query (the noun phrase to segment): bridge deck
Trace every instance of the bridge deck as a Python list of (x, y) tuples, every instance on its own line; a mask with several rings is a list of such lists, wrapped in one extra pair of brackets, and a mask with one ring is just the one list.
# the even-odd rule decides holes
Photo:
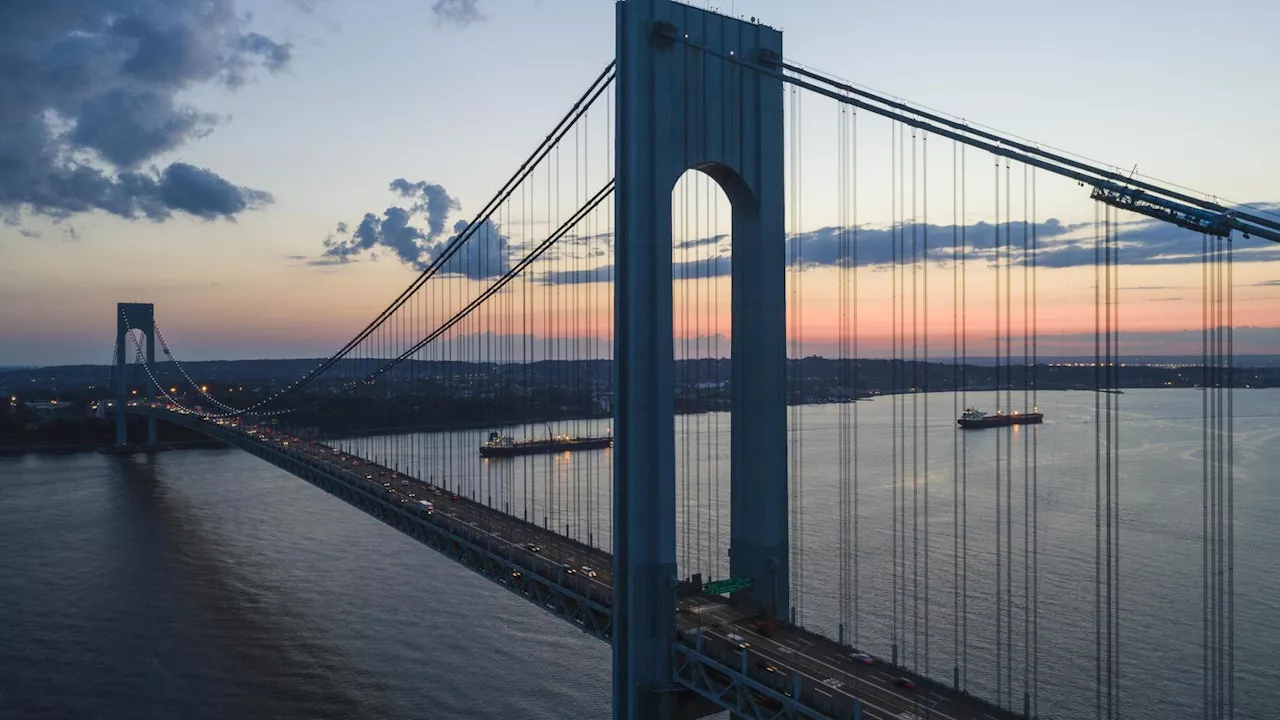
[[(870, 665), (850, 658), (853, 650), (817, 634), (778, 621), (770, 638), (756, 632), (757, 614), (720, 597), (699, 594), (678, 600), (677, 637), (700, 661), (698, 676), (702, 695), (717, 696), (734, 685), (763, 716), (854, 717), (855, 697), (860, 703), (861, 717), (877, 720), (1006, 720), (1022, 716), (876, 658)], [(246, 441), (330, 470), (360, 484), (370, 496), (381, 496), (388, 505), (452, 532), (467, 530), (491, 552), (499, 546), (512, 563), (486, 574), (530, 600), (558, 611), (523, 575), (522, 568), (538, 576), (532, 579), (564, 588), (578, 601), (606, 612), (611, 602), (611, 554), (391, 469), (325, 445), (296, 438), (269, 429), (212, 422), (166, 412), (167, 418), (245, 448)], [(611, 632), (577, 613), (557, 611), (585, 630), (609, 640)], [(795, 699), (807, 712), (787, 712), (780, 701)], [(374, 511), (375, 516), (414, 536), (410, 528)], [(744, 675), (750, 682), (735, 684), (734, 675)], [(420, 500), (435, 504), (430, 515)], [(901, 685), (904, 678), (914, 683), (914, 690)]]

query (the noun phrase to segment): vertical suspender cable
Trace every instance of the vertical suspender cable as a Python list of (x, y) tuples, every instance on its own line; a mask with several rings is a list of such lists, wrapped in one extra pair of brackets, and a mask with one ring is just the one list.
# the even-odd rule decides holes
[[(959, 283), (960, 249), (959, 245), (958, 150), (959, 144), (953, 141), (952, 174), (953, 187), (952, 208), (952, 255), (951, 259), (953, 295), (952, 307), (953, 311), (952, 325), (953, 347), (952, 380), (953, 416), (959, 417), (959, 401), (961, 390), (957, 377), (960, 373), (959, 316)], [(959, 576), (960, 498), (960, 431), (958, 424), (953, 426), (953, 461), (952, 465), (953, 483), (953, 536), (952, 540), (953, 588), (953, 688), (959, 691), (960, 619), (960, 580)]]
[(837, 330), (837, 383), (840, 389), (841, 402), (838, 406), (838, 427), (837, 431), (838, 467), (837, 480), (839, 500), (839, 590), (838, 594), (839, 612), (839, 641), (842, 646), (849, 646), (846, 630), (850, 627), (849, 603), (851, 599), (850, 560), (850, 453), (848, 391), (848, 267), (847, 164), (847, 107), (837, 103), (837, 215), (838, 235), (837, 254), (839, 271), (837, 284), (839, 316)]
[(892, 453), (892, 591), (892, 663), (896, 666), (898, 662), (899, 628), (899, 541), (898, 520), (899, 488), (899, 401), (901, 390), (899, 379), (899, 335), (900, 319), (899, 278), (900, 274), (898, 168), (898, 136), (902, 131), (898, 123), (891, 123), (891, 181), (890, 185), (891, 205), (892, 303), (891, 327), (892, 355), (891, 361)]
[(929, 567), (930, 546), (929, 539), (929, 410), (930, 390), (929, 347), (929, 288), (928, 267), (929, 263), (928, 220), (928, 159), (927, 132), (921, 132), (923, 213), (921, 221), (922, 233), (922, 272), (923, 376), (923, 467), (923, 512), (924, 516), (923, 541), (925, 550), (924, 567), (924, 666), (926, 674), (930, 669), (929, 637), (930, 623), (929, 592), (930, 588)]
[(1102, 570), (1102, 444), (1101, 377), (1103, 357), (1101, 351), (1101, 288), (1102, 250), (1101, 223), (1099, 216), (1100, 204), (1095, 204), (1095, 230), (1093, 259), (1095, 280), (1094, 317), (1094, 365), (1095, 497), (1095, 717), (1101, 720), (1103, 713), (1102, 700), (1103, 696), (1102, 679), (1103, 658), (1101, 638), (1102, 608), (1101, 604)]
[[(998, 704), (1003, 702), (1004, 663), (1003, 624), (1002, 608), (1004, 602), (1002, 577), (1003, 571), (1003, 549), (1001, 532), (1003, 517), (1001, 503), (1001, 491), (1003, 448), (1005, 437), (1003, 430), (997, 430), (995, 452), (995, 501), (996, 509), (995, 520), (996, 602), (995, 606), (996, 686), (996, 699)], [(995, 327), (995, 397), (997, 413), (1001, 411), (1001, 392), (1002, 374), (1000, 313), (1001, 284), (1000, 193), (999, 159), (996, 155), (994, 166), (994, 187), (995, 217), (992, 229), (995, 234)]]
[(1226, 528), (1227, 583), (1226, 588), (1226, 635), (1227, 719), (1234, 720), (1235, 702), (1235, 657), (1234, 634), (1235, 623), (1234, 590), (1234, 390), (1235, 383), (1234, 328), (1234, 294), (1233, 245), (1230, 238), (1225, 241), (1226, 259), (1226, 276), (1225, 280), (1226, 310), (1225, 326), (1226, 342), (1225, 352), (1227, 405), (1226, 416)]
[[(1039, 659), (1038, 629), (1039, 613), (1039, 589), (1038, 468), (1038, 446), (1039, 424), (1032, 428), (1032, 577), (1032, 666), (1031, 717), (1038, 717)], [(1036, 169), (1031, 170), (1032, 193), (1031, 244), (1031, 308), (1032, 344), (1031, 348), (1032, 384), (1032, 409), (1038, 413), (1038, 275), (1037, 253), (1038, 247), (1037, 220)]]
[[(967, 661), (968, 642), (967, 633), (968, 617), (967, 606), (968, 535), (967, 520), (967, 434), (961, 433), (960, 493), (961, 497), (961, 616), (960, 620), (961, 632), (959, 671), (957, 684), (961, 690), (968, 690), (967, 675), (968, 668)], [(967, 353), (968, 340), (967, 323), (967, 147), (962, 145), (960, 149), (960, 238), (961, 256), (960, 260), (961, 282), (961, 369), (962, 405), (968, 409), (967, 395), (969, 387)]]
[(919, 291), (918, 280), (919, 256), (918, 236), (919, 226), (917, 211), (917, 131), (913, 128), (911, 136), (911, 320), (912, 354), (911, 376), (912, 434), (912, 527), (912, 670), (919, 673), (920, 626), (919, 621), (920, 610), (919, 601), (919, 460), (919, 385), (918, 306)]
[(859, 545), (859, 488), (858, 465), (859, 433), (858, 422), (859, 418), (858, 395), (861, 388), (859, 372), (859, 332), (858, 237), (858, 221), (857, 184), (858, 162), (857, 126), (858, 116), (855, 108), (851, 120), (851, 210), (852, 236), (850, 240), (851, 264), (853, 269), (852, 296), (852, 345), (851, 352), (853, 367), (853, 443), (851, 460), (852, 470), (853, 555), (852, 564), (853, 578), (852, 582), (853, 602), (853, 635), (854, 645), (860, 647), (859, 592), (859, 564), (860, 560)]
[[(1014, 658), (1012, 641), (1014, 634), (1012, 609), (1014, 602), (1012, 581), (1014, 553), (1012, 541), (1013, 514), (1012, 501), (1012, 456), (1013, 433), (1011, 425), (1008, 431), (1008, 441), (1005, 447), (1005, 550), (1006, 554), (1005, 569), (1005, 656), (1007, 665), (1006, 676), (1006, 707), (1012, 707)], [(1004, 296), (1005, 346), (1004, 350), (1006, 407), (1012, 409), (1012, 277), (1013, 273), (1012, 264), (1013, 243), (1012, 238), (1012, 204), (1010, 162), (1005, 159), (1005, 291)]]

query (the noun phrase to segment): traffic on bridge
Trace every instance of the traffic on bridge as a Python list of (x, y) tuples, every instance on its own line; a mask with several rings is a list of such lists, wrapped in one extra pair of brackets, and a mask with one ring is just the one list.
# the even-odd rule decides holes
[[(819, 713), (811, 717), (853, 717), (856, 706), (861, 717), (877, 720), (928, 718), (939, 720), (1003, 720), (1021, 716), (892, 665), (888, 662), (780, 621), (763, 619), (757, 611), (739, 606), (727, 597), (684, 591), (678, 599), (675, 631), (681, 644), (699, 647), (702, 653), (772, 692), (760, 691), (751, 699), (768, 712), (782, 712), (775, 693), (799, 700), (801, 705)], [(428, 523), (477, 528), (544, 579), (607, 606), (611, 605), (613, 560), (610, 554), (507, 514), (450, 490), (445, 479), (422, 480), (316, 441), (304, 439), (268, 426), (232, 419), (198, 420), (174, 406), (159, 403), (149, 406), (171, 420), (206, 430), (216, 438), (229, 431), (245, 441), (260, 444), (285, 454), (321, 464), (379, 494), (408, 514)], [(710, 687), (728, 688), (735, 679), (714, 669), (706, 671)], [(492, 578), (529, 599), (529, 594), (520, 590), (520, 571), (513, 571), (513, 577)]]

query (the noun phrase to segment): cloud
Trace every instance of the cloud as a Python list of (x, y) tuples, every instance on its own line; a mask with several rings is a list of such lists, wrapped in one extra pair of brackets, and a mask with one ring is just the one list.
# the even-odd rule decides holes
[(25, 237), (34, 239), (42, 237), (42, 234), (38, 231), (24, 228), (19, 230), (20, 234)]
[[(729, 256), (723, 255), (701, 260), (682, 262), (674, 262), (672, 266), (673, 280), (692, 280), (730, 275), (731, 261)], [(585, 284), (603, 282), (610, 282), (614, 279), (615, 265), (609, 264), (590, 268), (547, 272), (540, 278), (544, 284)]]
[(486, 19), (477, 6), (477, 0), (436, 0), (432, 6), (432, 11), (436, 16), (439, 22), (465, 27), (475, 22), (482, 21)]
[(1274, 280), (1269, 280), (1257, 282), (1252, 284), (1252, 286), (1263, 287), (1280, 286), (1280, 279), (1272, 279)]
[[(334, 233), (325, 239), (322, 257), (312, 261), (311, 265), (329, 265), (345, 263), (365, 254), (375, 257), (378, 250), (389, 251), (400, 262), (422, 271), (441, 258), (450, 242), (469, 228), (465, 221), (455, 222), (452, 235), (445, 238), (445, 228), (450, 214), (460, 208), (459, 201), (449, 195), (443, 186), (423, 181), (413, 182), (398, 177), (389, 184), (389, 189), (399, 196), (413, 201), (409, 207), (391, 206), (379, 214), (367, 213), (352, 231), (347, 223), (339, 222)], [(510, 241), (495, 223), (486, 218), (443, 265), (440, 272), (479, 280), (502, 275), (510, 268)], [(418, 218), (425, 220), (426, 231), (412, 224)]]
[(449, 196), (442, 186), (421, 181), (416, 183), (411, 183), (401, 177), (391, 181), (390, 189), (403, 197), (416, 200), (409, 210), (413, 214), (423, 213), (427, 219), (428, 229), (427, 237), (433, 240), (439, 237), (444, 231), (445, 224), (450, 213), (460, 209), (459, 201)]
[[(1003, 255), (1007, 242), (1013, 245), (1011, 260), (1015, 265), (1023, 265), (1022, 246), (1025, 227), (1016, 222), (1009, 226), (980, 222), (965, 226), (921, 225), (892, 228), (867, 226), (849, 227), (830, 226), (790, 236), (786, 241), (787, 261), (809, 268), (840, 266), (844, 262), (870, 268), (891, 266), (895, 261), (910, 264), (913, 243), (918, 257), (939, 263), (949, 263), (958, 257), (956, 241), (968, 262), (991, 264), (997, 260), (997, 236)], [(1197, 234), (1157, 221), (1138, 220), (1119, 224), (1119, 263), (1127, 265), (1160, 265), (1201, 262), (1200, 241)], [(1090, 223), (1067, 225), (1053, 218), (1025, 228), (1028, 240), (1033, 232), (1037, 245), (1036, 263), (1043, 268), (1090, 266), (1093, 262), (1094, 225)], [(681, 280), (730, 274), (728, 254), (673, 265), (674, 277)], [(1236, 239), (1236, 262), (1280, 261), (1280, 244)], [(604, 282), (612, 278), (612, 267), (548, 273), (543, 281), (566, 284)], [(729, 237), (725, 234), (676, 242), (673, 250), (718, 245)], [(1127, 289), (1150, 290), (1176, 289), (1171, 286), (1145, 286)], [(1267, 281), (1256, 285), (1280, 285), (1280, 281)]]
[[(461, 275), (476, 280), (497, 277), (506, 273), (510, 266), (509, 238), (502, 234), (498, 226), (487, 218), (469, 237), (458, 251), (446, 262), (441, 271), (450, 274)], [(442, 255), (447, 243), (439, 243), (431, 249), (430, 254), (433, 261)], [(460, 221), (454, 225), (454, 234), (460, 234), (467, 229), (467, 222)]]
[(701, 246), (718, 244), (724, 240), (728, 240), (730, 236), (727, 234), (720, 234), (712, 236), (685, 240), (674, 244), (673, 250), (682, 250), (693, 249)]
[[(948, 262), (957, 256), (953, 243), (959, 238), (968, 261), (995, 263), (997, 255), (997, 236), (1003, 254), (1005, 245), (1012, 243), (1012, 263), (1020, 266), (1024, 261), (1021, 251), (1024, 234), (1029, 238), (1033, 231), (1037, 244), (1036, 264), (1046, 268), (1061, 268), (1093, 265), (1094, 227), (1092, 223), (1065, 225), (1055, 218), (1032, 226), (1015, 222), (1009, 226), (981, 222), (966, 226), (908, 225), (896, 229), (864, 226), (855, 228), (827, 227), (793, 236), (787, 239), (787, 257), (807, 266), (836, 266), (846, 259), (860, 266), (888, 266), (897, 260), (911, 263), (913, 242), (919, 257), (938, 262)], [(1137, 220), (1118, 224), (1119, 262), (1125, 265), (1162, 265), (1200, 262), (1200, 239), (1195, 233), (1158, 221)], [(1238, 242), (1235, 261), (1280, 261), (1280, 244)]]
[(248, 80), (259, 67), (275, 73), (288, 65), (291, 47), (255, 32), (246, 32), (232, 0), (68, 0), (64, 2), (9, 2), (0, 31), (0, 160), (0, 214), (13, 221), (26, 212), (62, 220), (79, 213), (103, 211), (127, 218), (167, 219), (179, 211), (202, 217), (229, 217), (270, 202), (269, 194), (240, 187), (207, 170), (176, 162), (164, 168), (144, 167), (148, 162), (212, 131), (223, 119), (179, 102), (180, 93), (208, 83), (235, 89)]

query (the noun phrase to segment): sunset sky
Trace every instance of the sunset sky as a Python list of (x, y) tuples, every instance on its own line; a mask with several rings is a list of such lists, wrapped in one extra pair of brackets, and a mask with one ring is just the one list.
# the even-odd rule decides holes
[[(327, 356), (343, 344), (417, 275), (415, 268), (388, 251), (325, 264), (325, 237), (407, 198), (391, 184), (444, 204), (414, 221), (432, 239), (478, 211), (613, 55), (614, 3), (609, 0), (217, 0), (78, 0), (70, 3), (19, 3), (0, 37), (0, 365), (108, 363), (118, 301), (153, 302), (167, 338), (184, 360)], [(784, 31), (788, 58), (947, 113), (1223, 198), (1280, 208), (1280, 147), (1274, 123), (1280, 112), (1279, 4), (1263, 0), (1102, 2), (858, 3), (845, 0), (719, 0), (716, 10), (757, 17)], [(1121, 281), (1126, 348), (1134, 352), (1199, 353), (1200, 237), (1123, 216)], [(1033, 203), (1043, 249), (1038, 291), (1042, 354), (1092, 352), (1093, 270), (1086, 257), (1095, 212), (1086, 188), (1040, 174)], [(803, 260), (805, 354), (825, 354), (835, 345), (838, 274), (832, 237), (840, 220), (831, 184), (833, 118), (816, 101), (805, 106), (804, 212), (796, 221)], [(888, 123), (867, 119), (860, 140), (867, 171), (860, 175), (860, 333), (867, 355), (885, 354), (893, 274), (885, 266), (889, 215)], [(1280, 244), (1237, 241), (1235, 311), (1238, 352), (1280, 354)], [(969, 154), (969, 198), (963, 218), (952, 204), (951, 145), (936, 142), (928, 181), (930, 234), (949, 247), (952, 222), (964, 225), (976, 244), (990, 220), (990, 157)], [(950, 356), (953, 261), (940, 252), (929, 261), (930, 331)], [(968, 267), (970, 341), (990, 345), (994, 276), (979, 257)], [(728, 318), (709, 313), (698, 334), (728, 333)], [(711, 290), (727, 313), (728, 278)], [(727, 250), (723, 243), (708, 243), (702, 258)]]

